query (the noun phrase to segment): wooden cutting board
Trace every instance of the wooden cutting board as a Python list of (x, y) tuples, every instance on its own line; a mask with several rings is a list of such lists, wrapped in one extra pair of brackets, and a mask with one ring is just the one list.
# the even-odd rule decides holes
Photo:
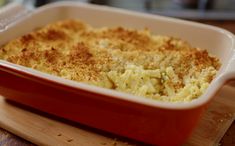
[[(1, 127), (29, 141), (38, 145), (64, 146), (68, 145), (81, 146), (112, 146), (143, 145), (143, 144), (115, 136), (110, 136), (110, 134), (81, 125), (69, 122), (59, 119), (52, 118), (44, 113), (45, 114), (36, 113), (21, 107), (19, 107), (14, 104), (7, 102), (0, 96), (0, 127)], [(189, 140), (185, 144), (185, 146), (213, 146), (217, 145), (235, 118), (235, 88), (228, 86), (224, 86), (223, 88), (214, 99), (209, 108), (205, 113), (200, 121), (198, 126)]]

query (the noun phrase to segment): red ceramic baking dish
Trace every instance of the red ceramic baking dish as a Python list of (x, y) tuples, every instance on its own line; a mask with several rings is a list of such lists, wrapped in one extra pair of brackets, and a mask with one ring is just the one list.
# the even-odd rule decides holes
[[(235, 78), (235, 52), (234, 54), (235, 43), (233, 34), (225, 30), (215, 27), (192, 22), (159, 16), (139, 13), (101, 6), (71, 2), (61, 2), (44, 6), (35, 10), (26, 12), (22, 8), (17, 6), (8, 8), (6, 13), (12, 13), (13, 19), (8, 18), (1, 21), (0, 44), (1, 45), (19, 36), (52, 22), (68, 18), (77, 18), (86, 22), (96, 27), (105, 26), (121, 26), (135, 28), (137, 29), (147, 27), (154, 33), (178, 37), (188, 41), (194, 46), (205, 48), (212, 54), (220, 58), (222, 66), (218, 74), (204, 94), (197, 99), (190, 102), (173, 103), (163, 102), (137, 97), (132, 95), (111, 90), (88, 85), (69, 80), (64, 79), (5, 61), (0, 60), (0, 94), (6, 98), (48, 113), (113, 133), (155, 145), (163, 145), (167, 146), (180, 145), (187, 139), (199, 120), (201, 115), (215, 94), (227, 81)], [(17, 16), (13, 15), (17, 12)]]

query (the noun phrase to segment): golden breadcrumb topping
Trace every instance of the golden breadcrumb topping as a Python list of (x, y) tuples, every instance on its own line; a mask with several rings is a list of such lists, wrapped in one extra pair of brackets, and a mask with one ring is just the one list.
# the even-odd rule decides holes
[(102, 28), (94, 28), (87, 24), (76, 20), (73, 19), (69, 20), (65, 20), (50, 24), (44, 27), (11, 41), (0, 48), (0, 58), (8, 61), (14, 63), (28, 67), (64, 78), (102, 87), (129, 93), (139, 96), (165, 101), (190, 101), (200, 96), (206, 89), (216, 74), (220, 66), (219, 59), (209, 55), (207, 51), (199, 48), (192, 47), (186, 42), (180, 39), (172, 37), (151, 34), (148, 29), (140, 30), (118, 27), (110, 28), (106, 27)]

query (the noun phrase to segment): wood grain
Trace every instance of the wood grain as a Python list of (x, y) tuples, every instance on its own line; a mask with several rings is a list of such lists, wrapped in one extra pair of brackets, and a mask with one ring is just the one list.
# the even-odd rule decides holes
[[(38, 145), (49, 145), (64, 146), (69, 145), (74, 146), (72, 145), (87, 146), (112, 145), (117, 143), (116, 139), (111, 138), (86, 130), (63, 123), (31, 112), (15, 106), (7, 102), (1, 97), (0, 100), (0, 126), (9, 131), (17, 135)], [(127, 143), (118, 141), (118, 145), (124, 146), (128, 144)]]
[[(9, 131), (29, 141), (38, 145), (63, 145), (96, 146), (113, 145), (117, 146), (138, 145), (144, 145), (138, 142), (135, 142), (115, 136), (92, 129), (82, 125), (71, 123), (59, 119), (48, 118), (48, 116), (44, 114), (44, 116), (40, 115), (42, 113), (37, 114), (23, 108), (7, 102), (1, 97), (0, 100), (0, 126)], [(192, 136), (184, 146), (213, 146), (217, 145), (222, 137), (233, 121), (235, 117), (235, 101), (234, 94), (235, 96), (235, 91), (233, 87), (225, 86), (218, 94), (210, 105), (208, 110), (203, 116), (198, 126), (194, 132)]]

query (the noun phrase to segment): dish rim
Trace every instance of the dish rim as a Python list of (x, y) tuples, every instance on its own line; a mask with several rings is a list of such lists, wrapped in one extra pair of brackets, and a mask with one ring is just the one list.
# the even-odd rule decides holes
[[(227, 73), (230, 73), (226, 70), (214, 78), (205, 92), (195, 100), (184, 102), (167, 102), (151, 99), (140, 97), (130, 94), (110, 89), (103, 88), (92, 85), (88, 85), (84, 83), (79, 82), (66, 79), (45, 73), (29, 68), (19, 65), (8, 62), (0, 59), (0, 66), (5, 67), (5, 70), (9, 70), (17, 72), (22, 75), (22, 74), (38, 78), (63, 85), (68, 86), (66, 87), (74, 88), (101, 95), (104, 95), (110, 98), (114, 98), (145, 105), (151, 107), (167, 109), (182, 110), (195, 108), (203, 105), (210, 101), (213, 97), (226, 82), (233, 76)], [(32, 12), (21, 19), (19, 19), (14, 22), (9, 24), (7, 28), (17, 26), (17, 23), (23, 21), (28, 18), (27, 16), (39, 13), (51, 8), (71, 6), (76, 7), (80, 7), (82, 6), (89, 9), (102, 10), (102, 11), (115, 12), (122, 14), (126, 14), (132, 16), (139, 16), (157, 19), (160, 20), (168, 21), (169, 23), (174, 22), (181, 23), (185, 23), (190, 25), (203, 27), (208, 29), (212, 29), (216, 31), (220, 32), (227, 36), (233, 38), (231, 43), (234, 50), (235, 46), (235, 41), (234, 37), (232, 33), (226, 30), (217, 27), (184, 20), (162, 16), (141, 13), (139, 12), (134, 12), (129, 10), (125, 10), (106, 6), (100, 6), (96, 5), (77, 2), (55, 2), (57, 3), (48, 4), (37, 9)], [(230, 63), (233, 58), (231, 56), (229, 63), (224, 66), (228, 67)]]

